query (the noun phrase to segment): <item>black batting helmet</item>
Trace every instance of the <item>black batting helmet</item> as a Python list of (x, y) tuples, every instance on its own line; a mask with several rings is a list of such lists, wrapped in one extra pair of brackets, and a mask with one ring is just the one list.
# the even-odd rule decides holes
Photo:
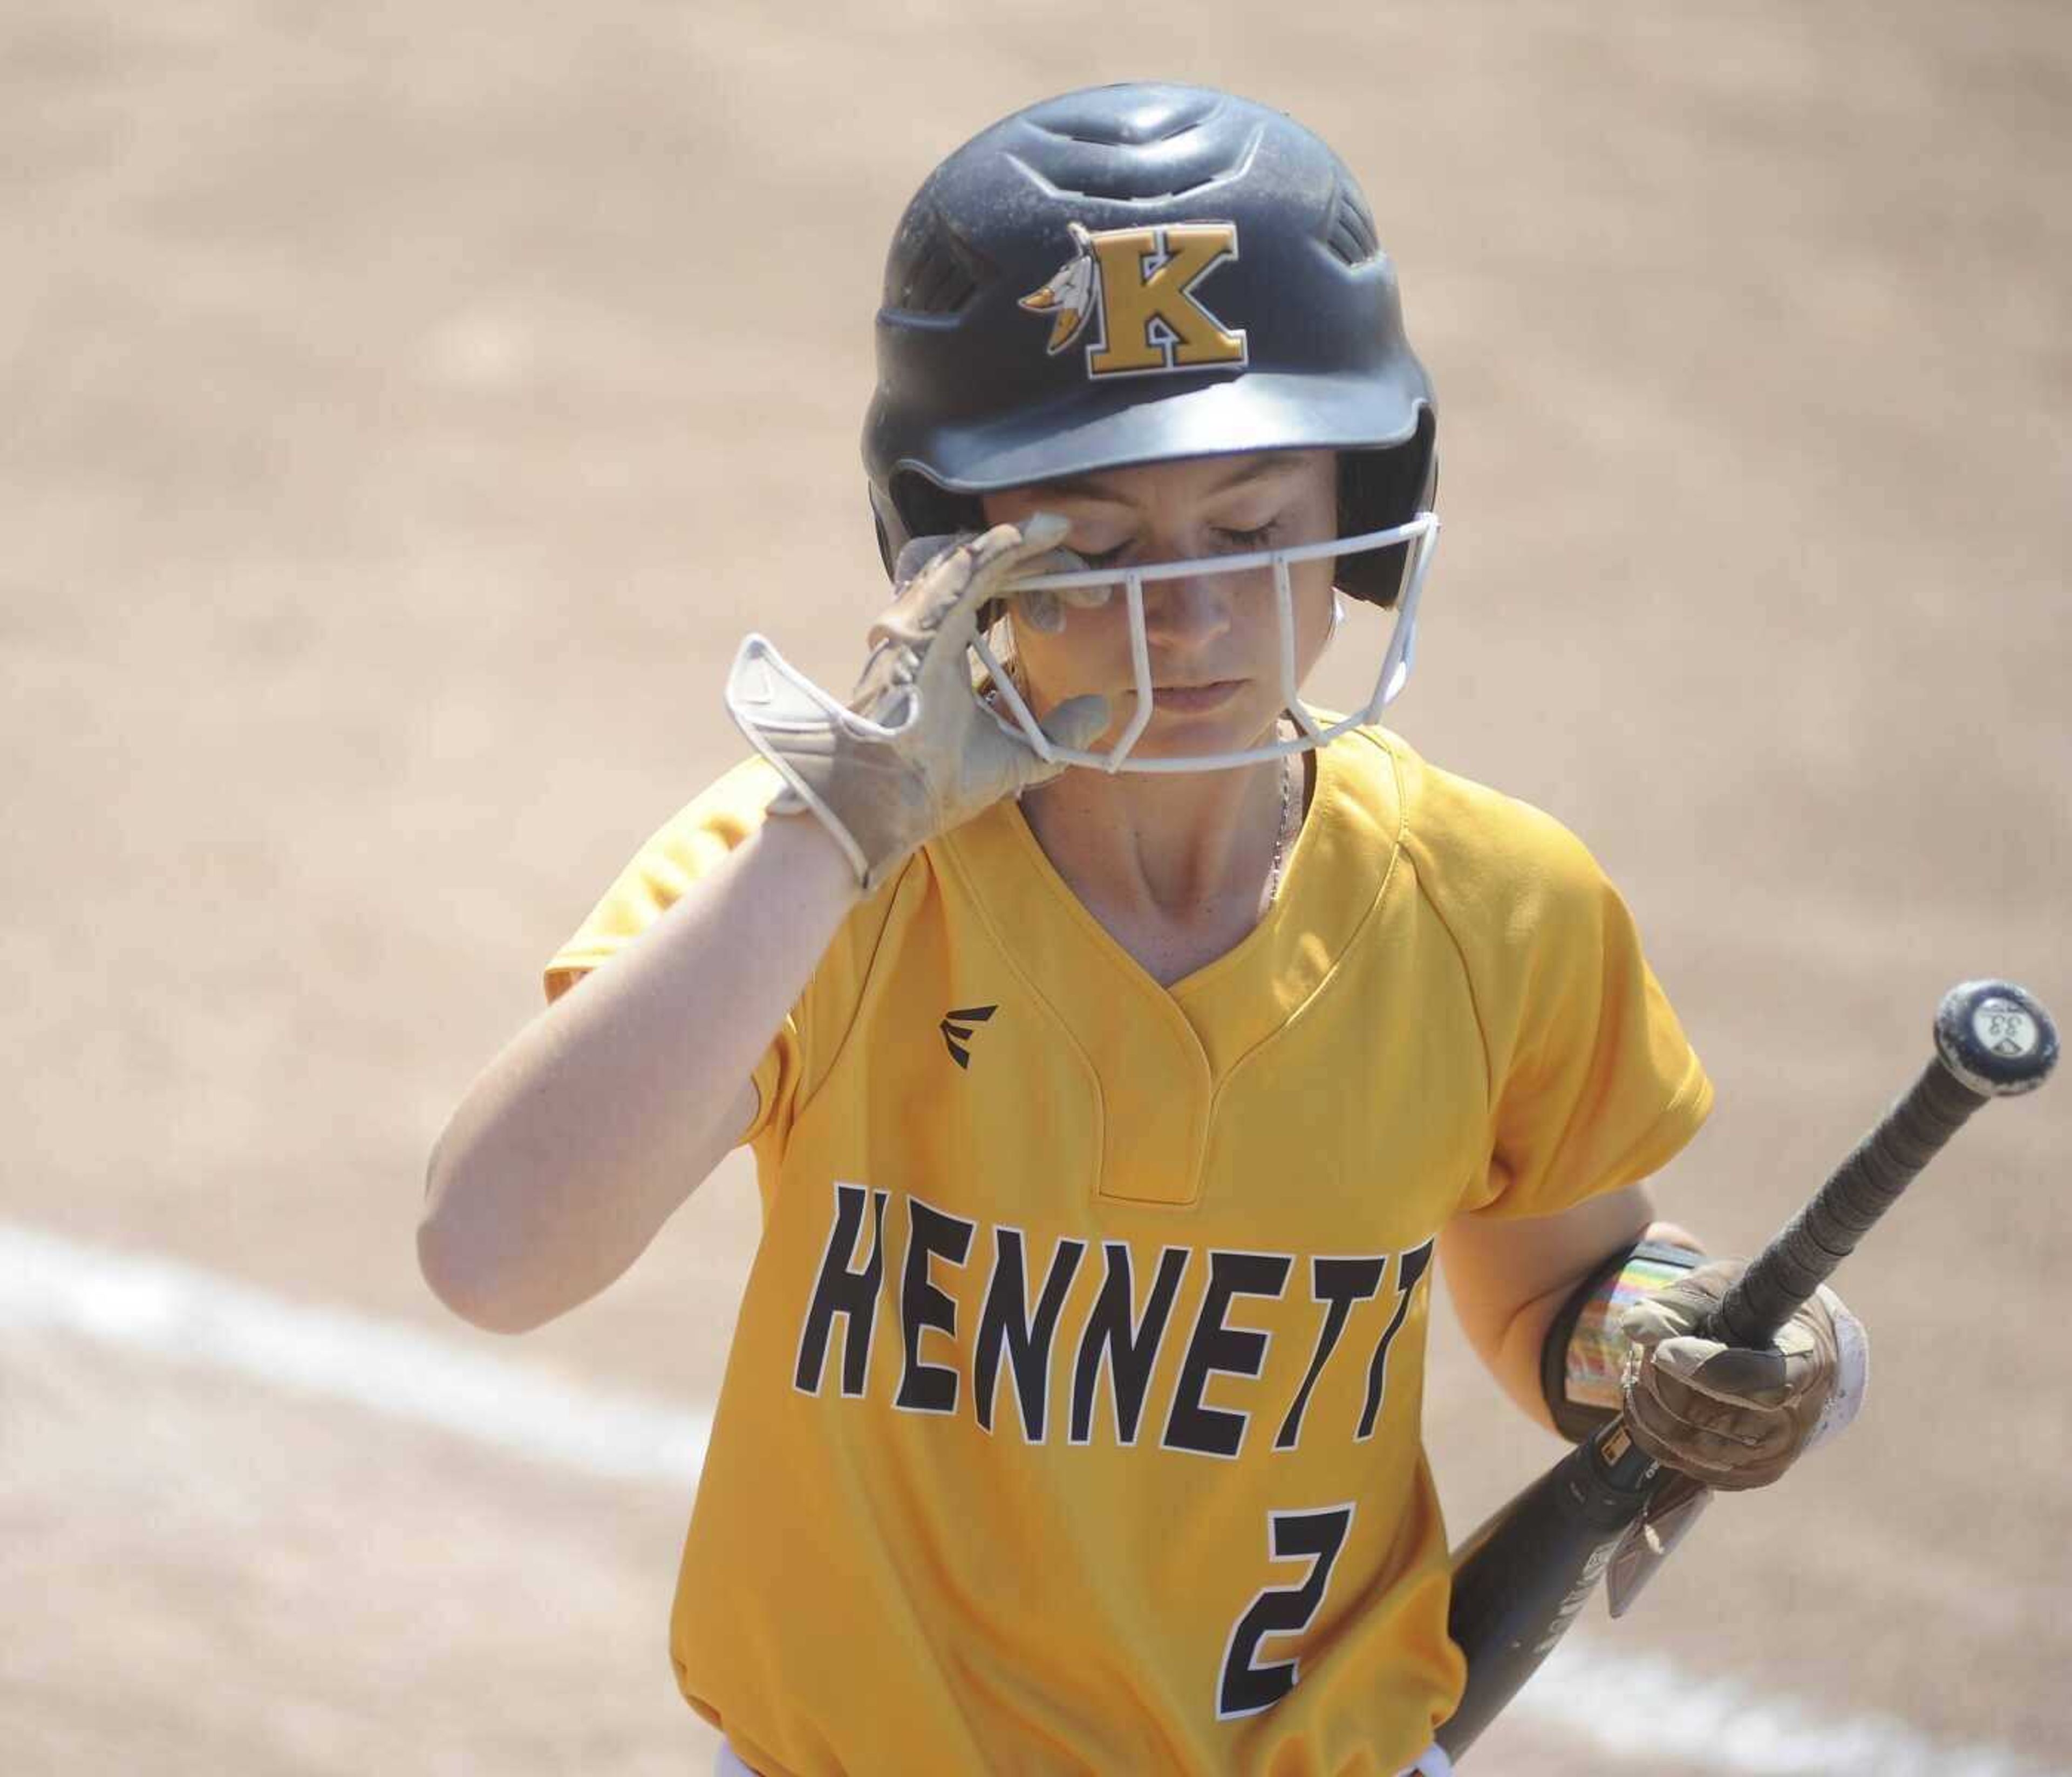
[[(1272, 449), (1327, 448), (1340, 452), (1340, 532), (1346, 536), (1392, 528), (1429, 510), (1436, 480), (1435, 416), (1430, 383), (1404, 337), (1394, 272), (1358, 184), (1327, 145), (1283, 113), (1219, 91), (1133, 83), (1083, 90), (1032, 105), (986, 129), (939, 165), (906, 208), (890, 251), (877, 329), (878, 379), (862, 439), (871, 499), (887, 569), (911, 537), (980, 527), (976, 496), (989, 490), (1161, 460)], [(1337, 582), (1347, 593), (1383, 605), (1395, 602), (1412, 546), (1402, 543), (1337, 560)]]

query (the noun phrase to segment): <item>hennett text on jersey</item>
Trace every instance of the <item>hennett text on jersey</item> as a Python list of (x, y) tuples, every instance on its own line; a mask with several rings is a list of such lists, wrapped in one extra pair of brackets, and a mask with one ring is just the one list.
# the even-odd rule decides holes
[[(1023, 1229), (980, 1223), (901, 1193), (904, 1237), (894, 1281), (888, 1278), (887, 1213), (893, 1192), (837, 1180), (828, 1237), (801, 1321), (793, 1384), (800, 1393), (860, 1399), (869, 1394), (872, 1353), (888, 1295), (900, 1353), (891, 1403), (899, 1412), (945, 1416), (968, 1412), (989, 1434), (1001, 1426), (1003, 1372), (1022, 1439), (1040, 1444), (1056, 1435), (1058, 1406), (1068, 1444), (1089, 1445), (1099, 1434), (1127, 1448), (1148, 1436), (1161, 1450), (1232, 1459), (1268, 1425), (1275, 1451), (1295, 1450), (1311, 1422), (1318, 1385), (1335, 1360), (1361, 1365), (1357, 1413), (1317, 1430), (1363, 1442), (1373, 1435), (1387, 1389), (1389, 1354), (1431, 1264), (1433, 1240), (1396, 1252), (1312, 1256), (1166, 1244), (1152, 1262), (1123, 1240), (1058, 1239), (1038, 1278)], [(1259, 1400), (1272, 1340), (1297, 1336), (1292, 1324), (1275, 1330), (1242, 1324), (1240, 1299), (1303, 1304), (1308, 1355), (1299, 1382), (1281, 1399)], [(1168, 1352), (1178, 1364), (1162, 1416), (1149, 1414), (1154, 1377)], [(1190, 1318), (1174, 1312), (1191, 1267), (1202, 1275)], [(1358, 1311), (1371, 1324), (1360, 1340), (1341, 1351)], [(943, 1282), (960, 1272), (973, 1290), (964, 1303)], [(1059, 1337), (1069, 1303), (1077, 1330), (1067, 1352)]]

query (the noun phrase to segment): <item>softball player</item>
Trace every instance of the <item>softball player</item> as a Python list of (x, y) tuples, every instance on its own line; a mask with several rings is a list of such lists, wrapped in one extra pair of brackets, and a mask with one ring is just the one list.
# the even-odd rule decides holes
[[(1285, 116), (1219, 92), (1130, 85), (1076, 92), (1018, 113), (952, 154), (909, 206), (890, 250), (864, 455), (893, 597), (849, 699), (831, 697), (750, 636), (726, 689), (754, 752), (651, 839), (548, 971), (551, 1007), (476, 1083), (435, 1153), (420, 1250), (440, 1295), (480, 1324), (518, 1331), (580, 1302), (619, 1274), (730, 1147), (754, 1149), (764, 1217), (683, 1557), (671, 1640), (682, 1693), (763, 1777), (917, 1772), (1431, 1773), (1463, 1669), (1446, 1631), (1448, 1550), (1419, 1430), (1429, 1291), (1443, 1267), (1470, 1339), (1526, 1411), (1577, 1436), (1622, 1400), (1651, 1452), (1721, 1487), (1759, 1485), (1848, 1417), (1860, 1392), (1861, 1331), (1827, 1295), (1758, 1354), (1693, 1336), (1733, 1270), (1653, 1215), (1641, 1180), (1682, 1148), (1708, 1112), (1711, 1088), (1646, 962), (1630, 913), (1583, 847), (1549, 816), (1433, 767), (1374, 720), (1404, 681), (1435, 535), (1435, 409), (1363, 195), (1329, 148)], [(1366, 708), (1344, 718), (1311, 709), (1299, 689), (1350, 599), (1395, 618)]]

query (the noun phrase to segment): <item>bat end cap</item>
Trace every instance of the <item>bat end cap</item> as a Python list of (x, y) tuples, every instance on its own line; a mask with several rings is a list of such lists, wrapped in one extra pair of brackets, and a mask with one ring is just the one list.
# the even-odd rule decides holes
[(2001, 1097), (2026, 1094), (2040, 1085), (2054, 1067), (2059, 1052), (2058, 1034), (2050, 1015), (2033, 996), (2016, 984), (2004, 980), (1986, 979), (1963, 983), (1949, 991), (1938, 1008), (1934, 1024), (1934, 1041), (1943, 1063), (1960, 1082), (1983, 1096)]

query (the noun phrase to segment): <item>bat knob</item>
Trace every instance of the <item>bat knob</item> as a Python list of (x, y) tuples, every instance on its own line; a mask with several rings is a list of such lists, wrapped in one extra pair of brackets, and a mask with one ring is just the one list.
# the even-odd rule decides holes
[(1942, 1063), (1959, 1081), (1982, 1095), (1997, 1097), (2021, 1094), (2039, 1087), (2057, 1062), (2060, 1045), (2054, 1020), (2041, 1004), (2023, 988), (2006, 981), (1989, 979), (1959, 983), (1943, 997), (1934, 1020), (1934, 1040)]

